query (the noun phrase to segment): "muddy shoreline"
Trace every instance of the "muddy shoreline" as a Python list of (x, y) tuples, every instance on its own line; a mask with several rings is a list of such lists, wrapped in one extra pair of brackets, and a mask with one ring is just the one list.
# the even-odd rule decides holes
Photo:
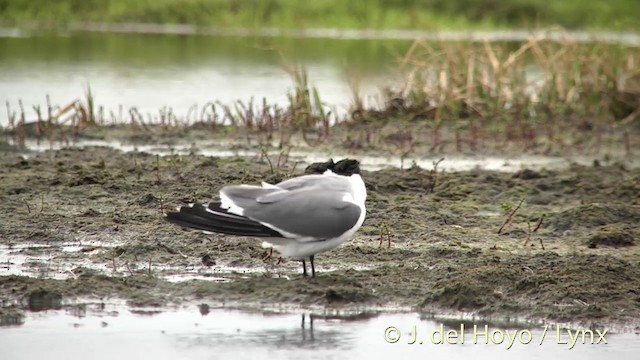
[[(138, 152), (126, 153), (104, 147), (90, 147), (83, 149), (65, 149), (35, 153), (26, 158), (11, 150), (0, 152), (0, 290), (2, 324), (19, 319), (22, 311), (58, 308), (73, 298), (123, 298), (133, 306), (161, 306), (191, 301), (237, 306), (271, 307), (275, 305), (337, 309), (396, 307), (422, 312), (461, 311), (489, 317), (513, 315), (569, 322), (629, 323), (636, 327), (640, 316), (640, 257), (638, 224), (640, 220), (640, 170), (619, 164), (584, 166), (576, 165), (560, 170), (524, 170), (514, 173), (479, 170), (436, 173), (427, 168), (387, 169), (363, 173), (369, 192), (366, 222), (352, 241), (317, 257), (318, 278), (303, 278), (295, 260), (277, 264), (277, 256), (264, 261), (266, 254), (259, 241), (186, 231), (163, 220), (162, 212), (188, 202), (210, 200), (222, 185), (232, 183), (276, 182), (304, 170), (289, 163), (272, 170), (268, 163), (254, 158), (216, 158), (193, 154), (160, 157)], [(500, 236), (496, 232), (523, 198), (524, 202)], [(380, 229), (390, 230), (392, 247), (380, 246)], [(533, 231), (541, 217), (543, 225)]]

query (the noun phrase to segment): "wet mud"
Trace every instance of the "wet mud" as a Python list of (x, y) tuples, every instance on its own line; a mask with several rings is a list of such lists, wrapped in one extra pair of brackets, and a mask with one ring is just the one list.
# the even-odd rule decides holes
[(368, 189), (367, 219), (352, 241), (316, 257), (317, 278), (303, 278), (298, 261), (278, 261), (277, 252), (270, 259), (258, 240), (192, 232), (164, 221), (163, 212), (194, 201), (205, 202), (215, 198), (218, 189), (227, 184), (272, 182), (303, 173), (303, 167), (289, 163), (276, 168), (256, 158), (219, 158), (194, 155), (156, 156), (138, 152), (122, 152), (102, 146), (31, 153), (25, 157), (12, 150), (0, 154), (0, 324), (19, 324), (24, 312), (59, 308), (67, 302), (83, 298), (122, 298), (137, 306), (162, 306), (191, 301), (229, 306), (337, 308), (407, 308), (426, 313), (461, 311), (482, 316), (514, 316), (576, 322), (635, 323), (640, 319), (640, 171), (618, 164), (570, 167), (562, 170), (525, 170), (515, 173), (484, 171), (445, 172), (416, 168), (382, 170), (362, 173)]

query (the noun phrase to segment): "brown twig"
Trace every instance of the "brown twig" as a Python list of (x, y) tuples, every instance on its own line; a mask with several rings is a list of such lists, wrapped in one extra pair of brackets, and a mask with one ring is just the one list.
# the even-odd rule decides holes
[(43, 132), (43, 122), (41, 113), (41, 109), (39, 105), (35, 105), (33, 106), (32, 107), (34, 111), (35, 111), (37, 116), (36, 137), (37, 145), (39, 146), (41, 141), (41, 137)]
[(379, 235), (380, 239), (379, 243), (379, 247), (383, 247), (382, 246), (384, 239), (384, 235), (388, 236), (387, 237), (388, 247), (389, 249), (391, 245), (391, 234), (387, 225), (383, 223), (379, 227)]
[(20, 118), (18, 126), (18, 143), (17, 143), (20, 148), (24, 148), (25, 146), (26, 132), (26, 126), (25, 113), (22, 101), (21, 99), (18, 100), (20, 111)]
[(542, 238), (539, 238), (539, 240), (542, 250), (545, 250), (544, 244), (543, 243)]
[(524, 201), (524, 198), (522, 198), (516, 207), (508, 214), (506, 219), (502, 226), (499, 229), (497, 233), (500, 234), (501, 234), (503, 229), (510, 223), (511, 223), (513, 217), (517, 211), (521, 206)]
[(23, 199), (22, 201), (23, 201), (27, 208), (28, 214), (31, 214), (31, 208), (29, 204), (26, 200)]
[(117, 267), (116, 258), (116, 254), (114, 250), (112, 253), (112, 260), (113, 272), (116, 273), (117, 273)]
[(433, 193), (437, 184), (438, 172), (437, 168), (438, 166), (445, 158), (443, 157), (438, 160), (433, 162), (433, 168), (430, 172), (430, 180), (431, 180), (427, 187), (428, 193)]
[(524, 243), (523, 246), (526, 246), (530, 240), (531, 234), (532, 233), (531, 228), (531, 223), (529, 222), (527, 223), (528, 227), (527, 238), (526, 238)]
[(545, 215), (541, 216), (537, 223), (535, 228), (534, 228), (533, 232), (537, 232), (538, 229), (541, 228), (544, 218), (544, 216)]
[(134, 158), (133, 156), (134, 162), (134, 167), (136, 172), (137, 178), (137, 180), (140, 180), (141, 176), (141, 171), (139, 165), (137, 161), (137, 153), (134, 153)]
[[(528, 230), (527, 237), (523, 245), (523, 247), (527, 245), (531, 238), (531, 234), (537, 232), (541, 227), (545, 216), (543, 214), (537, 222), (535, 227), (532, 231), (531, 228), (531, 223), (529, 222), (527, 223), (528, 227)], [(543, 243), (542, 238), (539, 238), (540, 243), (542, 250), (546, 250)]]
[(289, 177), (293, 176), (293, 175), (295, 172), (297, 166), (300, 162), (299, 161), (295, 161), (291, 170), (289, 174)]
[(289, 155), (291, 148), (292, 147), (289, 147), (285, 150), (281, 150), (278, 157), (276, 169), (278, 169), (279, 170), (285, 166), (289, 159)]
[(126, 267), (128, 271), (131, 276), (134, 276), (134, 274), (128, 262), (125, 262)]
[(158, 183), (161, 183), (161, 179), (160, 162), (160, 156), (158, 155), (156, 155), (156, 175)]
[(270, 167), (270, 170), (271, 174), (274, 174), (274, 170), (273, 165), (266, 151), (265, 147), (261, 146), (260, 148), (262, 156), (266, 159)]

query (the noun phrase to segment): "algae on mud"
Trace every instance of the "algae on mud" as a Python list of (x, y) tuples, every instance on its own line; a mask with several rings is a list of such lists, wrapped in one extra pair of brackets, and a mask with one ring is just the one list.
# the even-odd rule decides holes
[[(82, 297), (120, 297), (135, 305), (161, 305), (193, 300), (216, 302), (231, 306), (288, 306), (354, 308), (396, 306), (427, 312), (458, 310), (486, 316), (515, 315), (568, 321), (633, 322), (640, 318), (640, 251), (636, 245), (640, 218), (640, 170), (617, 165), (590, 167), (576, 165), (563, 170), (524, 170), (515, 174), (479, 170), (437, 173), (415, 167), (406, 170), (390, 169), (362, 173), (369, 192), (366, 221), (353, 240), (316, 258), (320, 274), (316, 279), (303, 278), (295, 261), (276, 264), (275, 259), (264, 261), (266, 253), (255, 239), (239, 239), (184, 230), (164, 221), (162, 211), (196, 200), (209, 201), (224, 184), (282, 180), (292, 172), (291, 163), (272, 171), (267, 163), (245, 158), (218, 158), (195, 155), (162, 157), (136, 152), (123, 153), (103, 146), (32, 153), (26, 157), (7, 151), (0, 156), (0, 256), (0, 295), (4, 312), (16, 320), (15, 309), (42, 309), (59, 307), (66, 300)], [(496, 232), (505, 219), (505, 210), (525, 198), (524, 203), (501, 235)], [(385, 226), (392, 232), (392, 247), (379, 247), (380, 228)], [(532, 234), (529, 226), (545, 215), (541, 229)], [(193, 280), (169, 281), (175, 275), (193, 276)], [(528, 247), (522, 245), (531, 236)]]

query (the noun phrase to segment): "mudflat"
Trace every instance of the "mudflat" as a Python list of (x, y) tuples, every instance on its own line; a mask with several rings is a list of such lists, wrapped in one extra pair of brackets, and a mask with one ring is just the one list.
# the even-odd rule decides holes
[(130, 305), (159, 306), (190, 301), (216, 302), (228, 306), (285, 306), (339, 308), (408, 308), (421, 312), (462, 311), (484, 316), (512, 316), (577, 322), (634, 323), (640, 318), (640, 229), (640, 169), (612, 163), (547, 170), (524, 169), (515, 173), (480, 170), (449, 172), (414, 167), (362, 172), (368, 190), (367, 219), (352, 241), (316, 257), (317, 278), (302, 277), (298, 261), (279, 261), (277, 252), (270, 257), (259, 240), (188, 231), (165, 221), (162, 213), (181, 205), (215, 199), (219, 188), (227, 184), (274, 182), (302, 173), (305, 167), (286, 164), (275, 169), (255, 158), (179, 155), (160, 157), (140, 152), (124, 152), (105, 147), (34, 152), (25, 156), (8, 149), (0, 153), (0, 318), (2, 323), (19, 322), (21, 311), (55, 308), (79, 298), (125, 298)]

